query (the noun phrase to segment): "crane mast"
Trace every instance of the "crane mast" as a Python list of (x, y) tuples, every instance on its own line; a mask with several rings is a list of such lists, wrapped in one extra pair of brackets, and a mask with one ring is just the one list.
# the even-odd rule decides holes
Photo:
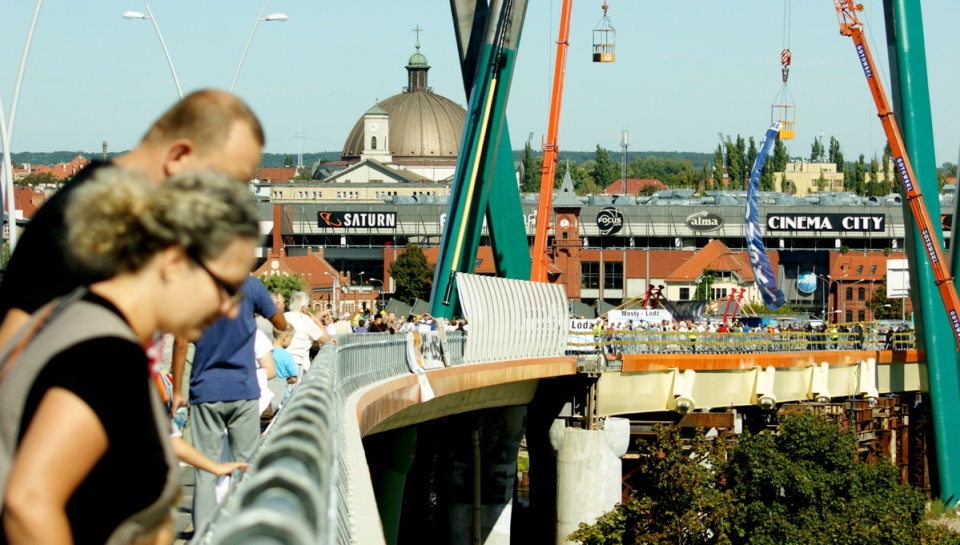
[(557, 141), (559, 129), (559, 122), (566, 66), (572, 0), (563, 0), (557, 45), (555, 70), (551, 96), (548, 130), (543, 143), (542, 174), (536, 224), (531, 273), (531, 280), (537, 282), (546, 282), (548, 267), (551, 261), (547, 253), (547, 240), (552, 208), (552, 201), (558, 153)]
[(856, 13), (863, 9), (861, 4), (856, 4), (846, 0), (834, 0), (839, 22), (841, 34), (852, 38), (863, 70), (875, 102), (881, 122), (891, 150), (895, 167), (906, 193), (906, 198), (921, 236), (924, 248), (933, 269), (936, 284), (944, 303), (957, 345), (957, 350), (960, 351), (960, 306), (958, 295), (933, 229), (930, 215), (916, 181), (913, 169), (906, 153), (904, 142), (889, 101), (881, 83), (877, 76), (874, 61), (863, 30), (863, 26)]

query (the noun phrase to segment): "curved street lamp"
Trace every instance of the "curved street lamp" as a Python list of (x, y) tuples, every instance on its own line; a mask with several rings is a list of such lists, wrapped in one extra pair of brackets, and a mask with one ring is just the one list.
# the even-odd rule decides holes
[(157, 23), (147, 2), (144, 0), (144, 4), (147, 14), (135, 11), (125, 11), (122, 16), (126, 19), (146, 19), (151, 21), (154, 27), (169, 65), (177, 90), (179, 98), (183, 98), (182, 90), (177, 77), (173, 63)]
[(11, 154), (10, 150), (13, 133), (16, 112), (19, 99), (20, 90), (34, 32), (42, 5), (42, 0), (37, 0), (32, 21), (28, 31), (27, 37), (20, 63), (10, 110), (9, 125), (4, 117), (2, 105), (0, 103), (0, 146), (2, 146), (2, 178), (4, 191), (3, 195), (7, 205), (8, 217), (8, 241), (9, 251), (11, 256), (17, 243), (16, 220), (16, 205), (14, 195), (14, 187)]
[(288, 18), (287, 14), (277, 13), (263, 17), (263, 14), (266, 9), (269, 0), (266, 0), (261, 11), (256, 20), (253, 28), (247, 41), (242, 54), (231, 83), (230, 92), (233, 93), (242, 65), (246, 55), (255, 33), (261, 21), (272, 22), (270, 21), (285, 22)]

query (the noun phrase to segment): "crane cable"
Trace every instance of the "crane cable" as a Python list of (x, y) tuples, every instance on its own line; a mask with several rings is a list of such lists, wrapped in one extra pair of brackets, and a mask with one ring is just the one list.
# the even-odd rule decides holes
[(782, 80), (785, 86), (789, 76), (789, 69), (792, 58), (792, 54), (789, 48), (790, 44), (790, 0), (785, 0), (784, 7), (783, 38), (783, 42), (781, 54), (781, 67)]

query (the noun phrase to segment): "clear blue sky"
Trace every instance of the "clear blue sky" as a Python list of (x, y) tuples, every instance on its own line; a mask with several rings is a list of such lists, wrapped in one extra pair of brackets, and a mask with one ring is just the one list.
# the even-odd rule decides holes
[[(617, 149), (620, 129), (631, 131), (631, 150), (713, 152), (719, 132), (759, 139), (770, 122), (770, 107), (780, 88), (779, 57), (784, 41), (784, 0), (608, 0), (610, 17), (617, 30), (617, 63), (603, 65), (590, 62), (592, 31), (600, 19), (602, 0), (575, 0), (559, 145), (561, 150)], [(297, 131), (303, 131), (305, 152), (339, 150), (353, 124), (374, 102), (399, 92), (406, 82), (405, 63), (414, 50), (414, 26), (420, 24), (422, 49), (432, 67), (429, 80), (435, 91), (465, 105), (448, 2), (444, 0), (359, 0), (334, 2), (271, 0), (266, 13), (286, 12), (287, 23), (260, 23), (235, 90), (265, 122), (269, 153), (297, 153)], [(83, 2), (45, 0), (34, 40), (17, 114), (12, 151), (81, 150), (97, 154), (104, 139), (114, 152), (134, 146), (150, 122), (176, 99), (174, 84), (151, 22), (121, 18), (125, 10), (145, 11), (141, 0)], [(884, 136), (850, 39), (839, 35), (835, 11), (830, 0), (793, 0), (789, 28), (793, 62), (789, 85), (797, 110), (797, 139), (789, 145), (792, 155), (807, 155), (818, 132), (838, 138), (848, 161), (882, 151)], [(151, 4), (185, 92), (204, 87), (227, 88), (263, 1), (257, 0), (156, 0)], [(508, 110), (513, 148), (519, 149), (532, 132), (536, 148), (546, 130), (560, 0), (530, 0)], [(957, 162), (960, 139), (960, 72), (957, 61), (960, 50), (960, 1), (922, 0), (937, 162)], [(3, 8), (4, 33), (0, 34), (0, 98), (7, 114), (34, 1), (7, 0)], [(866, 0), (862, 19), (869, 25), (871, 42), (885, 78), (888, 74), (881, 0)]]

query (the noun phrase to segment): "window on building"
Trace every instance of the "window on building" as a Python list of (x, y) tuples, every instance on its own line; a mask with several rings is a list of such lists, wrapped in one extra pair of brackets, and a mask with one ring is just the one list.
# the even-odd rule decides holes
[(686, 301), (686, 300), (690, 300), (690, 288), (680, 288), (679, 293), (679, 300)]
[(604, 289), (623, 289), (623, 262), (606, 262), (604, 265)]
[(853, 298), (853, 289), (852, 287), (848, 287), (847, 289), (846, 287), (846, 294), (845, 296), (846, 300), (852, 300)]
[(877, 265), (872, 265), (871, 268), (870, 273), (871, 275), (875, 275), (877, 271)]
[(857, 275), (861, 275), (863, 272), (864, 265), (858, 265), (856, 273)]
[(728, 294), (727, 288), (711, 288), (711, 295), (713, 300), (718, 300), (725, 299)]
[(867, 289), (863, 287), (859, 287), (861, 288), (858, 288), (858, 300), (862, 301), (865, 300), (866, 290)]
[(865, 314), (865, 310), (862, 309), (857, 311), (857, 316), (858, 316), (857, 320), (863, 322), (861, 321), (865, 321), (866, 317)]
[(581, 289), (599, 289), (599, 262), (581, 262)]
[(853, 311), (851, 310), (846, 310), (845, 315), (845, 322), (852, 322), (853, 320)]
[(377, 148), (377, 138), (378, 137), (374, 136), (372, 137), (371, 138), (371, 150), (376, 150)]

